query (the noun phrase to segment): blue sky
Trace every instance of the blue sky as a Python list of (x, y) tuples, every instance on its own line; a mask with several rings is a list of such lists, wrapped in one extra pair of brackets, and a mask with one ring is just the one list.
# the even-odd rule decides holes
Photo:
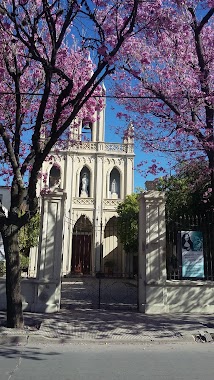
[[(120, 127), (121, 131), (127, 127), (127, 124), (125, 120), (120, 119), (116, 117), (117, 112), (121, 111), (121, 107), (117, 104), (115, 100), (107, 98), (106, 105), (105, 128), (105, 142), (117, 142), (121, 143), (123, 138), (122, 133), (119, 136), (116, 132), (116, 128)], [(135, 154), (135, 160), (134, 165), (136, 167), (138, 163), (145, 160), (151, 163), (152, 159), (156, 159), (160, 161), (159, 156), (158, 158), (158, 153), (148, 153), (150, 154), (144, 152), (139, 148), (135, 141), (135, 146), (134, 150)], [(140, 174), (138, 170), (136, 169), (134, 171), (134, 188), (138, 187), (145, 188), (145, 180), (152, 180), (158, 177), (150, 174), (145, 177), (145, 174)], [(4, 186), (5, 184), (3, 180), (0, 175), (0, 186)], [(166, 160), (161, 161), (163, 166), (167, 166)], [(143, 167), (140, 169), (144, 169)]]
[[(118, 119), (116, 115), (121, 109), (113, 99), (107, 99), (106, 106), (105, 134), (105, 142), (117, 142), (122, 143), (122, 134), (121, 136), (115, 133), (116, 127), (121, 127), (121, 130), (127, 126), (126, 122), (120, 119)], [(135, 168), (139, 162), (145, 160), (150, 161), (155, 158), (159, 159), (158, 158), (158, 154), (154, 153), (149, 154), (144, 152), (139, 148), (135, 141)], [(152, 180), (158, 176), (148, 175), (145, 179), (145, 175), (141, 174), (135, 169), (134, 172), (134, 188), (138, 187), (145, 188), (145, 180)], [(5, 184), (0, 176), (0, 186), (5, 185)], [(166, 161), (162, 163), (166, 165)], [(111, 110), (113, 106), (114, 110)]]
[[(122, 137), (115, 133), (116, 127), (121, 127), (121, 130), (127, 126), (125, 121), (118, 119), (116, 115), (121, 109), (116, 103), (113, 99), (108, 99), (107, 97), (106, 107), (105, 140), (108, 142), (122, 142)], [(157, 159), (163, 166), (163, 167), (167, 169), (167, 162), (166, 158), (160, 157), (160, 153), (156, 152), (152, 153), (146, 153), (142, 151), (137, 143), (135, 141), (135, 167), (136, 167), (138, 163), (144, 160), (151, 164), (153, 159)], [(134, 172), (134, 188), (138, 187), (145, 188), (145, 181), (149, 180), (153, 180), (159, 176), (157, 175), (155, 176), (151, 174), (147, 175), (141, 174), (135, 168)], [(114, 110), (111, 108), (114, 107)], [(144, 169), (143, 167), (140, 169)]]

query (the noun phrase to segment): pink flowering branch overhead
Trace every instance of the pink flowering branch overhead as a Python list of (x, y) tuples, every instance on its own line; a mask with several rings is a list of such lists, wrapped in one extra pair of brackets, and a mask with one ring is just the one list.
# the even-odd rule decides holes
[[(9, 327), (19, 327), (22, 323), (21, 301), (19, 275), (20, 268), (17, 232), (37, 211), (36, 187), (42, 165), (53, 148), (61, 149), (73, 144), (70, 131), (81, 120), (94, 121), (95, 114), (101, 110), (104, 104), (103, 98), (104, 94), (102, 83), (105, 78), (114, 71), (119, 57), (119, 51), (128, 37), (140, 31), (136, 23), (143, 9), (143, 3), (139, 0), (130, 0), (125, 2), (117, 0), (104, 1), (98, 0), (30, 0), (2, 0), (0, 4), (0, 92), (1, 96), (0, 109), (0, 159), (1, 173), (11, 186), (11, 206), (7, 217), (0, 206), (0, 229), (3, 239), (6, 256), (7, 272), (6, 288), (7, 286), (8, 323)], [(24, 196), (26, 201), (26, 212), (19, 215)]]
[(174, 158), (187, 159), (203, 155), (207, 157), (211, 171), (212, 188), (214, 189), (214, 137), (213, 130), (214, 104), (214, 32), (213, 23), (214, 5), (213, 1), (195, 1), (185, 0), (181, 2), (172, 0), (168, 1), (162, 0), (152, 11), (154, 23), (148, 22), (147, 30), (142, 23), (142, 32), (127, 39), (120, 52), (123, 71), (114, 76), (120, 75), (121, 83), (117, 82), (114, 89), (116, 96), (120, 98), (119, 103), (126, 107), (125, 117), (133, 120), (135, 127), (135, 137), (140, 143), (143, 149), (152, 151), (157, 150), (171, 154)]

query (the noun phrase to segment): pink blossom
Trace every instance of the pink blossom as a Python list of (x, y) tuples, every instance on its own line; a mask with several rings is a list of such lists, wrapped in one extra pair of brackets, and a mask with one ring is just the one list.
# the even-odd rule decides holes
[[(118, 98), (118, 103), (125, 108), (124, 120), (127, 114), (135, 119), (135, 138), (140, 144), (144, 151), (160, 151), (172, 156), (173, 160), (188, 159), (193, 159), (200, 156), (202, 151), (210, 163), (210, 167), (214, 167), (214, 139), (213, 135), (214, 107), (214, 17), (211, 11), (214, 1), (196, 0), (198, 1), (185, 0), (181, 1), (171, 0), (149, 3), (150, 9), (150, 14), (145, 3), (138, 19), (139, 33), (129, 37), (120, 51), (121, 63), (118, 68), (123, 71), (123, 81), (114, 83), (114, 92)], [(195, 37), (200, 32), (200, 54), (198, 47), (198, 43)], [(193, 30), (197, 25), (201, 25), (201, 29)], [(115, 72), (114, 78), (122, 74)], [(210, 172), (214, 179), (214, 169)], [(156, 169), (151, 165), (152, 172)], [(194, 18), (198, 21), (194, 25)]]

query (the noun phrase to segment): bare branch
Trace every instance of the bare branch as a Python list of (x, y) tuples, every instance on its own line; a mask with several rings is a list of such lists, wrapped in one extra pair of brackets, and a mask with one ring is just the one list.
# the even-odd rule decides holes
[(9, 138), (2, 124), (0, 122), (0, 135), (2, 138), (4, 142), (5, 146), (8, 156), (10, 162), (13, 169), (13, 172), (16, 179), (21, 189), (24, 189), (24, 185), (20, 170), (19, 165), (16, 158), (14, 151)]
[(214, 13), (214, 7), (212, 8), (208, 11), (208, 12), (203, 18), (199, 24), (197, 28), (197, 32), (200, 33), (205, 24), (208, 23), (208, 22), (213, 15)]

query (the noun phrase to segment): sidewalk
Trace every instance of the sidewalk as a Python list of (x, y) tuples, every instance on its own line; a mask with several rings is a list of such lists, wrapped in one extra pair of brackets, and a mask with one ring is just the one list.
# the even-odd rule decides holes
[(25, 326), (24, 330), (19, 330), (9, 329), (5, 327), (5, 313), (0, 311), (0, 344), (8, 345), (13, 344), (18, 344), (69, 343), (74, 342), (85, 343), (89, 342), (112, 343), (137, 343), (141, 344), (150, 343), (168, 343), (195, 342), (195, 336), (200, 335), (198, 341), (212, 343), (212, 333), (214, 337), (214, 321), (212, 315), (186, 314), (182, 314), (146, 315), (135, 312), (131, 312), (83, 309), (69, 310), (64, 309), (55, 314), (42, 314), (24, 313), (25, 322)]

